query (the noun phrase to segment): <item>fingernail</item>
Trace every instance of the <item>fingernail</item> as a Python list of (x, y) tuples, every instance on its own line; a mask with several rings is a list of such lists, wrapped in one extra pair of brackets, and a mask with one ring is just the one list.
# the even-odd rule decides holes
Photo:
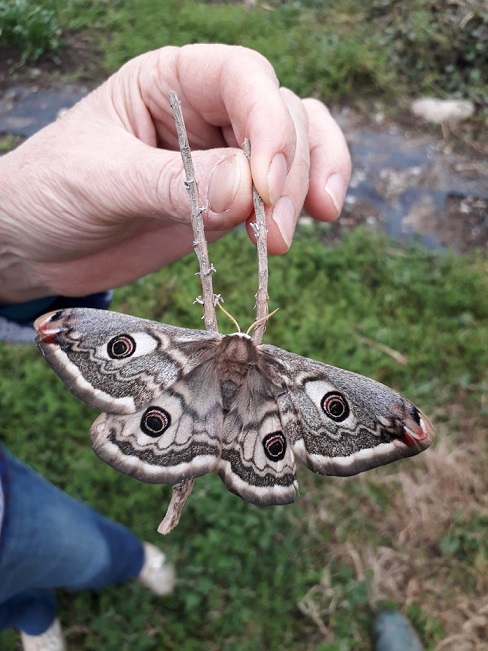
[(325, 192), (329, 195), (336, 210), (336, 217), (338, 217), (342, 210), (345, 192), (345, 185), (343, 180), (341, 176), (337, 174), (333, 174), (328, 180), (325, 187)]
[(235, 200), (239, 185), (241, 176), (240, 163), (237, 156), (233, 155), (223, 160), (216, 165), (211, 174), (208, 187), (208, 203), (210, 211), (217, 213), (222, 213), (229, 209)]
[(268, 171), (267, 178), (269, 198), (271, 204), (275, 205), (281, 196), (285, 183), (286, 178), (288, 171), (287, 162), (284, 154), (278, 153), (273, 158)]
[(272, 217), (276, 224), (284, 241), (289, 249), (291, 245), (295, 228), (295, 212), (292, 202), (286, 197), (281, 197), (277, 202), (273, 210)]

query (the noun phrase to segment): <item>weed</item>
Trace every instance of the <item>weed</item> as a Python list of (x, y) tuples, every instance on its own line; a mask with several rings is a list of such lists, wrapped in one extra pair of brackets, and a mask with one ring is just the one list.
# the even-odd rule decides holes
[(378, 42), (390, 52), (390, 61), (401, 76), (413, 90), (417, 86), (417, 92), (456, 97), (468, 97), (481, 106), (488, 107), (488, 89), (483, 71), (488, 68), (488, 14), (487, 5), (482, 0), (471, 2), (464, 0), (450, 3), (440, 4), (434, 0), (418, 0), (408, 3), (400, 3), (395, 0), (373, 0), (369, 5), (368, 16), (378, 27)]
[(61, 30), (54, 12), (30, 0), (0, 0), (0, 44), (17, 45), (21, 53), (21, 59), (23, 63), (29, 60), (36, 61), (44, 52), (55, 52), (59, 49)]

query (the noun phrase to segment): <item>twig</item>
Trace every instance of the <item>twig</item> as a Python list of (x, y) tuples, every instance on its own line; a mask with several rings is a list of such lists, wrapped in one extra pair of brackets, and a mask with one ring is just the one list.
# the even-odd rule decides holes
[[(206, 330), (217, 332), (218, 328), (214, 301), (219, 298), (214, 296), (213, 290), (212, 273), (216, 270), (209, 260), (207, 243), (205, 237), (202, 215), (204, 211), (200, 206), (197, 183), (189, 144), (181, 108), (181, 102), (174, 91), (170, 91), (169, 96), (170, 103), (174, 116), (179, 146), (186, 176), (185, 185), (189, 194), (191, 210), (191, 218), (193, 230), (193, 246), (199, 262), (199, 271), (202, 288), (202, 298), (198, 297), (196, 301), (203, 304), (205, 326)], [(182, 512), (192, 490), (195, 480), (194, 478), (180, 482), (173, 486), (171, 499), (164, 517), (158, 528), (158, 532), (165, 535), (175, 528), (179, 522)]]
[(398, 364), (403, 365), (408, 364), (408, 357), (396, 350), (382, 343), (361, 335), (357, 335), (358, 340), (362, 343), (378, 350), (388, 355), (395, 360)]
[[(255, 222), (251, 224), (256, 238), (258, 257), (258, 289), (256, 295), (257, 324), (252, 335), (253, 342), (257, 345), (261, 343), (267, 324), (269, 295), (268, 294), (268, 270), (267, 247), (267, 231), (265, 214), (263, 202), (254, 185), (253, 186), (253, 200), (255, 215)], [(250, 163), (251, 150), (249, 142), (246, 138), (243, 144), (244, 153)]]
[(173, 485), (171, 499), (164, 517), (157, 529), (158, 533), (165, 535), (169, 533), (178, 525), (182, 512), (192, 490), (196, 479), (192, 478), (191, 479), (183, 481), (177, 484)]
[(185, 185), (189, 194), (191, 209), (191, 215), (194, 237), (193, 246), (199, 262), (205, 327), (208, 331), (218, 332), (218, 326), (215, 311), (212, 274), (216, 269), (210, 264), (202, 216), (205, 209), (200, 207), (197, 183), (189, 144), (181, 108), (181, 102), (174, 91), (169, 92), (170, 103), (174, 116), (180, 150), (186, 176)]

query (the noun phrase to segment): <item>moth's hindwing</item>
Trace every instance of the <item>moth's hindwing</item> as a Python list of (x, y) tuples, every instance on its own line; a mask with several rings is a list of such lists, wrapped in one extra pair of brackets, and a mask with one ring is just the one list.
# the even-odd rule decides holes
[(221, 438), (223, 418), (222, 402), (218, 385), (210, 362), (199, 367), (151, 401), (144, 409), (129, 415), (102, 414), (94, 423), (90, 431), (93, 450), (105, 461), (120, 471), (145, 482), (174, 484), (189, 478), (200, 476), (214, 470), (221, 454)]
[(294, 501), (297, 489), (296, 472), (294, 453), (284, 432), (277, 403), (262, 377), (254, 370), (238, 390), (232, 408), (225, 418), (221, 458), (218, 467), (218, 473), (228, 489), (250, 502), (262, 505), (274, 505), (290, 503)]

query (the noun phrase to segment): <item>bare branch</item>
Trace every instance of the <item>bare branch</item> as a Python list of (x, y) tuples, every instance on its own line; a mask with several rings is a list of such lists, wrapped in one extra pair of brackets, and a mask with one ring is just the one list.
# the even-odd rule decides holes
[[(204, 231), (203, 216), (204, 209), (200, 206), (197, 183), (189, 144), (181, 108), (181, 103), (175, 91), (170, 91), (169, 96), (170, 103), (174, 116), (179, 146), (186, 176), (185, 184), (190, 198), (191, 216), (193, 231), (193, 246), (199, 262), (199, 272), (202, 288), (202, 297), (197, 297), (196, 302), (203, 305), (205, 328), (210, 331), (219, 331), (216, 317), (213, 288), (212, 274), (216, 270), (209, 260), (208, 249)], [(189, 479), (173, 486), (172, 496), (165, 515), (158, 528), (158, 532), (165, 535), (174, 529), (178, 524), (185, 505), (193, 488), (195, 479)]]
[[(174, 91), (170, 91), (170, 104), (173, 111), (180, 149), (186, 176), (185, 184), (189, 194), (191, 209), (191, 216), (194, 235), (193, 246), (199, 262), (202, 291), (202, 297), (197, 297), (196, 302), (203, 304), (205, 326), (207, 330), (218, 332), (218, 327), (214, 305), (221, 299), (213, 293), (212, 273), (216, 271), (209, 259), (202, 215), (204, 211), (199, 202), (198, 189), (194, 168), (179, 99)], [(253, 185), (253, 199), (256, 221), (252, 226), (257, 240), (258, 260), (258, 290), (256, 296), (257, 316), (255, 329), (252, 337), (255, 344), (261, 343), (268, 316), (268, 273), (267, 250), (267, 229), (263, 201)], [(166, 514), (158, 528), (159, 533), (166, 534), (175, 528), (179, 522), (184, 507), (194, 485), (194, 478), (174, 485), (171, 499)], [(247, 138), (242, 146), (250, 163), (250, 145)]]
[[(253, 184), (253, 200), (255, 215), (255, 222), (251, 224), (256, 238), (258, 257), (258, 289), (256, 295), (256, 305), (257, 311), (256, 324), (252, 337), (253, 341), (257, 345), (261, 343), (266, 328), (268, 313), (268, 269), (267, 246), (267, 232), (264, 203)], [(249, 141), (246, 139), (243, 144), (244, 152), (250, 164), (251, 151)]]
[(186, 176), (185, 185), (189, 194), (191, 209), (191, 217), (194, 235), (193, 246), (199, 262), (205, 326), (208, 331), (218, 331), (218, 327), (215, 310), (212, 278), (212, 274), (215, 270), (209, 260), (207, 242), (206, 242), (202, 215), (205, 209), (200, 206), (197, 183), (189, 144), (181, 108), (181, 102), (174, 91), (169, 92), (170, 104), (173, 111), (178, 138), (179, 146)]
[(172, 496), (165, 515), (157, 529), (158, 533), (165, 535), (172, 531), (178, 524), (183, 510), (187, 500), (193, 488), (195, 479), (193, 478), (174, 485), (172, 488)]

